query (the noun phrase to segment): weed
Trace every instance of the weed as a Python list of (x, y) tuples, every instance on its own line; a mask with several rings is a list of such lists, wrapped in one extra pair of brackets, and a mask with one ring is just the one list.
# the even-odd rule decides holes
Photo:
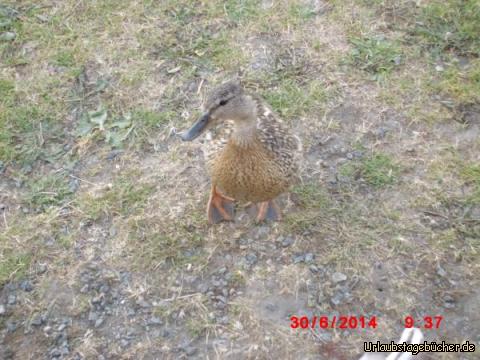
[(60, 206), (68, 196), (72, 193), (65, 178), (60, 175), (48, 175), (40, 178), (34, 178), (27, 181), (28, 192), (25, 197), (25, 202), (30, 206), (42, 210), (50, 206)]
[(342, 166), (339, 171), (342, 176), (354, 178), (362, 178), (371, 186), (378, 188), (394, 183), (398, 175), (399, 167), (388, 155), (380, 153), (374, 153), (369, 157), (365, 158), (357, 162), (347, 163)]
[(0, 251), (0, 286), (5, 283), (13, 277), (20, 278), (25, 276), (26, 272), (30, 266), (31, 256), (26, 254), (14, 252), (15, 251)]
[(266, 101), (271, 105), (273, 109), (286, 118), (290, 119), (295, 116), (300, 116), (304, 114), (308, 111), (311, 111), (313, 107), (317, 108), (322, 106), (327, 98), (327, 94), (322, 84), (316, 81), (313, 81), (304, 86), (301, 86), (291, 79), (287, 78), (282, 80), (277, 84), (277, 88), (273, 90), (264, 91), (263, 95)]
[(115, 181), (111, 187), (107, 188), (105, 192), (98, 196), (86, 195), (79, 200), (79, 206), (89, 219), (97, 220), (104, 216), (112, 216), (116, 214), (123, 216), (131, 216), (137, 214), (142, 210), (154, 188), (149, 184), (139, 184), (134, 182), (135, 174), (125, 174)]
[(454, 49), (458, 54), (480, 56), (480, 2), (477, 0), (435, 0), (428, 3), (422, 10), (420, 18), (413, 33), (421, 38), (424, 44), (437, 53), (450, 49)]
[(468, 195), (467, 200), (472, 203), (480, 205), (480, 165), (473, 164), (469, 164), (464, 166), (461, 172), (461, 176), (466, 183), (472, 186), (472, 190), (470, 195)]
[(381, 36), (375, 36), (377, 37), (357, 38), (353, 38), (350, 40), (354, 48), (351, 53), (351, 62), (361, 69), (374, 75), (375, 79), (380, 79), (384, 76), (390, 74), (396, 66), (400, 65), (402, 58), (402, 54), (399, 47), (396, 43), (387, 40)]
[(457, 66), (450, 66), (444, 73), (440, 82), (434, 87), (438, 91), (453, 97), (455, 101), (461, 104), (469, 104), (480, 103), (480, 60), (476, 59), (471, 62), (469, 67), (462, 69)]

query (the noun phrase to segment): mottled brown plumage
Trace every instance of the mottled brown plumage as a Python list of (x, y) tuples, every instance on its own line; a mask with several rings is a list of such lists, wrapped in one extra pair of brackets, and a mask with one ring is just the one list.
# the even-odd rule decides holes
[[(267, 204), (290, 187), (297, 177), (301, 146), (299, 140), (261, 98), (247, 93), (236, 83), (229, 82), (215, 89), (207, 100), (205, 106), (205, 114), (184, 136), (184, 140), (191, 140), (205, 130), (209, 129), (204, 145), (207, 168), (212, 180), (212, 198), (221, 197), (228, 202), (227, 197), (246, 202), (262, 203), (257, 220), (262, 221), (269, 213), (278, 218), (274, 204), (270, 208)], [(209, 221), (216, 222), (211, 213), (211, 206), (209, 202)], [(221, 218), (230, 220), (230, 216), (221, 214)]]

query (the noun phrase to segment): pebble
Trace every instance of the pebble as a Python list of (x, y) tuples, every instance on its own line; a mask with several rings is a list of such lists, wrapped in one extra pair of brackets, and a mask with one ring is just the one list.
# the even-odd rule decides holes
[(26, 291), (24, 292), (29, 292), (33, 291), (33, 286), (29, 280), (23, 280), (20, 284), (19, 286), (21, 290)]
[(88, 316), (88, 320), (94, 322), (92, 321), (96, 321), (98, 318), (98, 314), (95, 312), (90, 312)]
[(256, 264), (258, 260), (256, 254), (254, 253), (248, 253), (245, 258), (247, 263), (250, 265), (252, 265)]
[(336, 292), (332, 298), (330, 300), (333, 305), (339, 305), (342, 301), (344, 297), (344, 295), (340, 292)]
[(291, 246), (294, 242), (294, 238), (292, 236), (288, 236), (284, 238), (281, 242), (282, 247), (287, 247)]
[(195, 354), (197, 352), (197, 348), (196, 348), (192, 346), (188, 346), (184, 348), (183, 349), (183, 350), (187, 356), (191, 356)]
[(335, 272), (331, 277), (331, 278), (334, 283), (338, 283), (347, 280), (347, 276), (344, 274), (340, 272)]
[(37, 269), (37, 274), (44, 274), (47, 270), (47, 265), (45, 264), (38, 264)]
[(104, 318), (102, 317), (98, 318), (95, 322), (95, 323), (94, 327), (96, 328), (100, 327), (103, 323), (104, 322)]
[(142, 298), (139, 298), (136, 302), (136, 304), (143, 308), (149, 308), (150, 306), (150, 304)]
[(163, 323), (163, 321), (159, 318), (155, 316), (153, 316), (148, 320), (148, 324), (151, 325), (162, 325)]
[(9, 305), (15, 305), (17, 300), (15, 295), (11, 294), (9, 296), (8, 294), (7, 303)]
[(31, 325), (36, 326), (41, 326), (44, 322), (44, 317), (42, 315), (38, 314), (32, 319), (31, 324)]
[(4, 305), (2, 304), (0, 304), (0, 316), (1, 316), (5, 315), (6, 311), (6, 309)]
[(301, 263), (299, 262), (304, 262), (305, 260), (305, 254), (297, 254), (293, 256), (293, 260), (294, 264)]
[(444, 277), (448, 274), (447, 273), (440, 265), (441, 264), (438, 264), (436, 270), (437, 274), (442, 277)]
[(13, 321), (7, 321), (6, 328), (7, 326), (7, 331), (11, 333), (15, 331), (17, 328), (17, 324)]
[(306, 253), (305, 256), (305, 262), (308, 263), (312, 262), (314, 258), (314, 255), (311, 253)]

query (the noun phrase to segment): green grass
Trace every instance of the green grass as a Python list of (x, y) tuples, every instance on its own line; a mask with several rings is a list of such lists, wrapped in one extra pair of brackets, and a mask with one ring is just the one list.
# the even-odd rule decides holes
[(27, 182), (27, 186), (28, 190), (25, 196), (24, 201), (31, 207), (41, 210), (51, 206), (60, 206), (71, 194), (67, 180), (63, 175), (48, 175), (43, 177), (29, 179)]
[(290, 78), (282, 79), (276, 84), (276, 88), (266, 90), (262, 94), (267, 102), (271, 105), (274, 110), (287, 119), (291, 119), (302, 115), (309, 111), (316, 109), (322, 108), (327, 98), (327, 93), (322, 84), (316, 81), (315, 80), (305, 85), (300, 85)]
[(374, 75), (375, 79), (381, 79), (381, 77), (388, 75), (402, 62), (402, 51), (398, 44), (392, 41), (387, 40), (382, 36), (372, 36), (374, 37), (356, 38), (349, 39), (353, 47), (350, 56), (350, 62), (360, 69)]
[(435, 90), (452, 97), (457, 103), (464, 104), (471, 104), (480, 103), (480, 59), (473, 59), (467, 68), (461, 68), (454, 65), (449, 67), (444, 73), (439, 83), (435, 86)]
[(464, 166), (461, 172), (461, 176), (464, 181), (472, 187), (472, 191), (467, 197), (467, 201), (475, 204), (480, 205), (480, 165), (476, 164), (470, 164)]
[(372, 155), (361, 160), (353, 162), (346, 163), (339, 169), (339, 173), (344, 176), (350, 178), (363, 178), (367, 184), (375, 188), (380, 188), (395, 183), (399, 174), (399, 167), (390, 156), (382, 153), (373, 153)]
[(15, 251), (0, 251), (0, 287), (7, 282), (12, 278), (20, 278), (24, 277), (26, 273), (30, 266), (31, 256), (27, 254), (14, 252)]
[(101, 195), (97, 196), (86, 194), (78, 200), (78, 204), (83, 213), (90, 219), (94, 220), (98, 220), (104, 216), (110, 217), (115, 216), (127, 217), (135, 215), (141, 212), (146, 204), (150, 195), (154, 189), (153, 185), (137, 183), (136, 179), (137, 175), (133, 171), (132, 173), (123, 175), (113, 183), (111, 187), (107, 188)]
[(308, 183), (307, 184), (297, 185), (292, 189), (292, 193), (297, 195), (303, 207), (309, 209), (316, 209), (325, 207), (328, 203), (328, 200), (323, 188), (320, 184)]
[(435, 0), (429, 2), (423, 9), (414, 32), (422, 41), (424, 45), (436, 53), (442, 52), (452, 49), (459, 54), (466, 55), (480, 56), (480, 2), (477, 0)]

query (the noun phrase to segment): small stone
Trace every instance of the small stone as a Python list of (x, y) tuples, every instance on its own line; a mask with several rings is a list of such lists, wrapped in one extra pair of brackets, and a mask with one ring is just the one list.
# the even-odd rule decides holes
[(340, 272), (335, 272), (331, 277), (331, 278), (334, 283), (338, 283), (347, 280), (347, 276), (344, 274)]
[(444, 302), (443, 306), (446, 308), (450, 309), (455, 307), (455, 300), (452, 296), (448, 295), (447, 294), (444, 298)]
[(198, 285), (198, 291), (202, 293), (206, 293), (208, 290), (208, 285), (204, 283), (202, 283)]
[(136, 304), (143, 308), (149, 308), (150, 306), (150, 304), (142, 298), (140, 297), (136, 302)]
[(354, 157), (352, 153), (347, 153), (346, 155), (347, 159), (352, 160)]
[(44, 319), (42, 315), (38, 314), (32, 319), (31, 324), (31, 325), (36, 326), (40, 326), (44, 323)]
[(126, 339), (121, 339), (120, 341), (120, 345), (124, 348), (128, 347), (130, 344), (130, 342)]
[(2, 304), (0, 304), (0, 316), (1, 316), (5, 315), (6, 311), (6, 309), (4, 305)]
[(88, 320), (93, 322), (97, 320), (98, 318), (98, 314), (95, 312), (93, 312), (91, 311), (88, 316)]
[(292, 236), (288, 236), (284, 238), (281, 243), (282, 247), (287, 247), (291, 246), (294, 242), (294, 238)]
[(13, 294), (9, 294), (7, 300), (7, 304), (13, 306), (11, 305), (15, 305), (17, 300), (16, 296)]
[(314, 257), (315, 256), (311, 253), (307, 253), (306, 255), (305, 253), (305, 257), (304, 261), (307, 263), (309, 263), (313, 261)]
[(436, 270), (437, 274), (442, 277), (444, 277), (448, 274), (447, 273), (440, 265), (441, 264), (438, 264)]
[(59, 348), (55, 348), (50, 351), (50, 356), (54, 357), (52, 358), (57, 358), (61, 356), (62, 354), (62, 353)]
[(24, 280), (19, 284), (20, 289), (26, 292), (31, 292), (33, 290), (33, 286), (29, 280)]
[(95, 323), (94, 327), (96, 328), (100, 327), (103, 323), (104, 322), (104, 318), (102, 317), (98, 318), (95, 322)]
[(64, 324), (60, 324), (57, 329), (57, 331), (62, 332), (67, 326), (67, 325), (63, 323)]
[(435, 68), (436, 71), (438, 72), (442, 72), (446, 69), (441, 65), (436, 65)]
[(183, 349), (185, 353), (187, 356), (191, 356), (195, 354), (197, 352), (197, 348), (196, 348), (192, 346), (188, 346)]
[(344, 297), (342, 293), (340, 292), (338, 292), (334, 294), (334, 295), (330, 300), (333, 305), (339, 305), (342, 301)]
[(16, 37), (17, 36), (15, 32), (11, 32), (7, 31), (7, 32), (0, 33), (0, 41), (13, 41)]
[(17, 328), (17, 324), (13, 321), (7, 321), (6, 328), (7, 326), (7, 331), (11, 333), (12, 333), (13, 331), (14, 333)]
[(40, 275), (43, 274), (47, 271), (47, 265), (45, 264), (38, 264), (36, 273)]
[(89, 286), (90, 285), (86, 284), (80, 289), (80, 292), (84, 294), (88, 292), (89, 290)]
[(151, 325), (162, 325), (163, 323), (163, 321), (159, 318), (155, 316), (153, 316), (148, 320), (148, 324)]
[(293, 260), (294, 264), (301, 263), (299, 262), (304, 262), (305, 260), (305, 254), (296, 254), (298, 255), (294, 255)]
[(250, 265), (252, 265), (256, 264), (258, 259), (257, 258), (256, 254), (252, 253), (248, 253), (245, 258), (247, 263)]

